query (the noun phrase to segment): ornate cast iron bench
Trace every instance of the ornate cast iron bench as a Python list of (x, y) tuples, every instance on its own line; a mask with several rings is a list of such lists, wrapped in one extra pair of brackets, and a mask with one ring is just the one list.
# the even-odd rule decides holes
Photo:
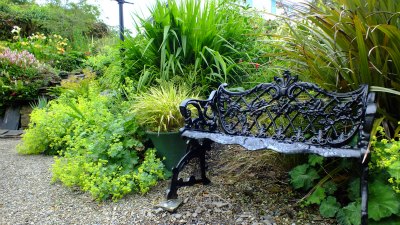
[[(241, 145), (248, 150), (255, 150), (268, 149), (287, 154), (302, 153), (312, 153), (327, 157), (350, 157), (359, 158), (361, 165), (361, 216), (362, 224), (367, 224), (368, 184), (368, 151), (370, 134), (376, 109), (374, 92), (368, 93), (368, 85), (362, 85), (359, 89), (346, 93), (328, 92), (311, 83), (297, 81), (297, 76), (291, 76), (287, 70), (280, 79), (275, 76), (275, 82), (259, 84), (252, 89), (241, 92), (232, 92), (225, 89), (226, 84), (222, 84), (217, 90), (213, 91), (207, 100), (201, 100), (187, 99), (181, 103), (180, 110), (185, 119), (185, 125), (181, 130), (182, 136), (188, 140), (188, 146), (186, 154), (172, 171), (173, 175), (165, 204), (175, 207), (179, 206), (177, 191), (181, 186), (190, 186), (198, 183), (207, 184), (211, 182), (206, 176), (205, 154), (211, 147), (212, 142)], [(179, 178), (179, 174), (188, 163), (197, 157), (201, 175), (200, 179), (192, 175), (186, 182)], [(355, 137), (357, 145), (352, 146)]]

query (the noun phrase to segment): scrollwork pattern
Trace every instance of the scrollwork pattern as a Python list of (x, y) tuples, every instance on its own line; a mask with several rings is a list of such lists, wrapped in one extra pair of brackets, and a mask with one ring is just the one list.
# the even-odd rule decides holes
[(309, 144), (322, 146), (327, 145), (333, 146), (351, 142), (359, 137), (356, 136), (362, 129), (368, 91), (368, 86), (364, 85), (352, 92), (343, 93), (329, 92), (312, 83), (303, 82), (299, 81), (297, 76), (293, 76), (286, 70), (282, 77), (275, 77), (274, 82), (260, 84), (252, 89), (241, 92), (231, 92), (226, 89), (226, 84), (221, 85), (218, 90), (214, 91), (208, 100), (186, 100), (181, 106), (181, 111), (186, 123), (184, 129), (212, 132), (221, 132), (232, 135), (259, 137), (263, 138), (268, 137), (285, 142), (301, 142)]

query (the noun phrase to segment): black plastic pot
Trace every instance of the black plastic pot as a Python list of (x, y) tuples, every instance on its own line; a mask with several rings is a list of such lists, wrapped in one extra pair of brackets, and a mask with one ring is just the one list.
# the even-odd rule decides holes
[(175, 167), (179, 161), (184, 155), (186, 152), (187, 143), (181, 137), (180, 132), (159, 132), (161, 133), (153, 132), (146, 132), (148, 136), (152, 142), (157, 151), (157, 156), (161, 158), (165, 158), (164, 163), (167, 169), (171, 171), (173, 167)]

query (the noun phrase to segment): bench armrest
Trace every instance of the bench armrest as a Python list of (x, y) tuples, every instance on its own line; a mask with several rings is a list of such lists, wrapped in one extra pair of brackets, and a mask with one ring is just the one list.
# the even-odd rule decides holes
[(180, 105), (180, 111), (183, 117), (184, 117), (185, 123), (184, 127), (179, 130), (182, 132), (186, 130), (195, 130), (202, 131), (211, 132), (215, 131), (217, 126), (216, 121), (216, 114), (214, 100), (215, 95), (217, 91), (213, 91), (210, 96), (207, 100), (187, 99), (183, 101)]
[(364, 119), (362, 129), (360, 133), (361, 139), (359, 143), (359, 147), (363, 149), (364, 149), (363, 155), (364, 154), (368, 151), (367, 149), (369, 146), (370, 137), (373, 126), (374, 121), (376, 112), (377, 110), (376, 99), (376, 95), (374, 92), (370, 92), (368, 95), (366, 102), (365, 118)]

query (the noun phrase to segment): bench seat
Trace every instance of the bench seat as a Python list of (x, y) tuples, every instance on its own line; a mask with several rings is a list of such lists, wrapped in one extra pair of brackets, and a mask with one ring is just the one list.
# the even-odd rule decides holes
[(277, 152), (287, 154), (291, 154), (312, 153), (320, 155), (324, 157), (352, 157), (359, 158), (365, 154), (361, 149), (355, 149), (348, 146), (348, 148), (343, 148), (325, 147), (309, 145), (304, 143), (296, 142), (284, 142), (276, 140), (272, 138), (261, 138), (255, 137), (237, 136), (218, 133), (212, 133), (196, 131), (183, 131), (182, 136), (187, 138), (200, 139), (207, 139), (220, 144), (226, 144), (239, 145), (243, 147), (247, 150), (273, 150)]

